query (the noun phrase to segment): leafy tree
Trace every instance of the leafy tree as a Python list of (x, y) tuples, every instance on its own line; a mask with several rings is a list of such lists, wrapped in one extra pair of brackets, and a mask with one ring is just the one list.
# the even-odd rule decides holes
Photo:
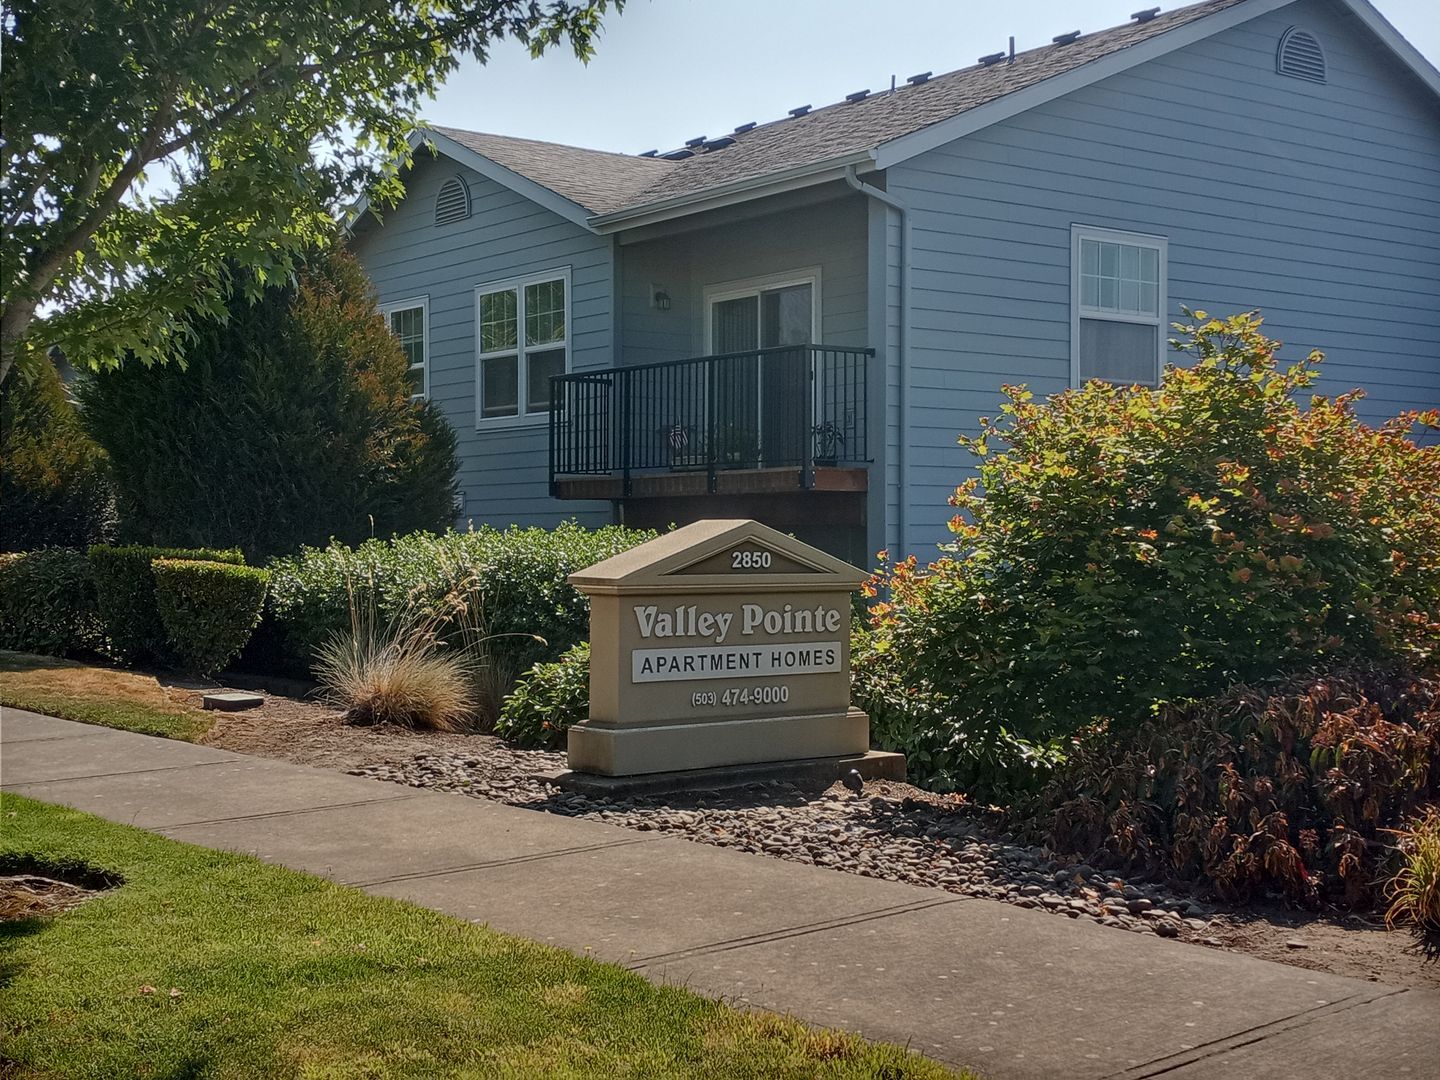
[(47, 360), (35, 369), (11, 379), (0, 387), (0, 551), (25, 551), (47, 546), (82, 547), (107, 539), (114, 522), (104, 453), (83, 429), (55, 366)]
[(417, 105), (431, 95), (466, 54), (484, 60), (493, 42), (510, 36), (537, 53), (566, 40), (581, 59), (589, 58), (605, 9), (624, 0), (306, 0), (258, 0), (239, 6), (208, 0), (5, 0), (0, 6), (0, 91), (5, 107), (0, 215), (0, 382), (19, 358), (32, 362), (56, 343), (74, 360), (103, 367), (130, 355), (148, 363), (170, 357), (191, 328), (191, 316), (221, 317), (233, 287), (250, 295), (288, 275), (297, 256), (329, 235), (335, 209), (369, 188), (381, 202), (395, 199)]
[(409, 399), (408, 360), (378, 312), (368, 281), (352, 255), (338, 247), (310, 256), (295, 282), (265, 288), (253, 304), (236, 294), (229, 302), (226, 317), (197, 321), (176, 366), (125, 365), (82, 378), (78, 389), (85, 423), (109, 455), (123, 535), (138, 542), (189, 547), (241, 547), (252, 561), (337, 537), (352, 544), (369, 536), (448, 527), (455, 511), (456, 436), (436, 407)]
[(912, 747), (934, 774), (967, 783), (1022, 761), (1038, 766), (1067, 738), (1098, 718), (1138, 724), (1156, 703), (1215, 693), (1229, 686), (1319, 665), (1378, 660), (1423, 663), (1440, 653), (1440, 445), (1417, 446), (1410, 436), (1415, 427), (1440, 425), (1440, 412), (1403, 415), (1375, 429), (1357, 420), (1351, 395), (1306, 398), (1322, 357), (1317, 353), (1286, 369), (1253, 314), (1219, 320), (1195, 312), (1197, 325), (1179, 327), (1191, 365), (1168, 367), (1157, 390), (1093, 382), (1038, 402), (1022, 387), (1010, 387), (999, 419), (983, 421), (980, 436), (961, 440), (977, 458), (978, 473), (958, 488), (951, 550), (927, 570), (904, 562), (875, 581), (888, 595), (874, 610), (875, 634), (860, 643), (860, 694), (892, 741)]

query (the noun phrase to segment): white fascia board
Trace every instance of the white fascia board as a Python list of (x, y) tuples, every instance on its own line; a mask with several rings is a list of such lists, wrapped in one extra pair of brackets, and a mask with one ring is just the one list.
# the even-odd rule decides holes
[(1440, 72), (1407, 40), (1402, 36), (1368, 0), (1340, 0), (1344, 5), (1393, 52), (1399, 57), (1432, 92), (1440, 97)]
[(417, 134), (422, 140), (431, 144), (443, 155), (504, 186), (533, 202), (580, 226), (590, 229), (591, 212), (550, 189), (503, 166), (446, 136), (427, 128), (422, 128)]
[[(1250, 0), (1165, 32), (1133, 46), (1106, 55), (1063, 74), (1057, 75), (935, 124), (879, 145), (875, 157), (876, 168), (884, 169), (1080, 89), (1291, 4), (1297, 0)], [(1364, 0), (1342, 0), (1354, 8)]]
[(726, 185), (589, 218), (588, 226), (597, 233), (606, 234), (691, 215), (842, 178), (846, 167), (861, 164), (873, 169), (873, 150), (860, 150), (839, 157), (745, 179)]

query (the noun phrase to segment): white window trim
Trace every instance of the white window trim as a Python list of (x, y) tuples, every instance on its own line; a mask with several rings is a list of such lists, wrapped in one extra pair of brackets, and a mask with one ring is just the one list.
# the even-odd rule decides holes
[[(1157, 349), (1154, 381), (1142, 385), (1157, 386), (1163, 366), (1166, 340), (1165, 328), (1168, 315), (1168, 237), (1078, 224), (1072, 224), (1070, 277), (1071, 281), (1071, 346), (1070, 383), (1072, 387), (1080, 387), (1080, 324), (1082, 317), (1157, 326)], [(1093, 308), (1081, 308), (1081, 244), (1083, 239), (1158, 248), (1158, 316), (1128, 314)]]
[[(472, 305), (475, 325), (475, 430), (547, 425), (551, 411), (527, 412), (527, 355), (531, 352), (551, 351), (562, 347), (565, 351), (564, 374), (570, 374), (574, 334), (571, 268), (569, 265), (535, 273), (477, 284), (474, 289)], [(565, 298), (565, 338), (563, 342), (534, 346), (524, 344), (525, 326), (524, 291), (526, 286), (563, 279)], [(517, 341), (515, 349), (487, 352), (481, 350), (481, 321), (480, 300), (483, 295), (509, 289), (516, 290)], [(483, 412), (483, 387), (481, 366), (484, 359), (511, 355), (518, 354), (517, 387), (517, 415), (511, 416), (484, 417)]]
[(817, 266), (705, 285), (702, 290), (704, 349), (708, 354), (714, 354), (712, 307), (714, 303), (748, 296), (775, 289), (807, 284), (812, 286), (812, 316), (811, 343), (816, 345), (821, 341), (820, 331), (822, 304), (821, 268)]
[[(428, 294), (382, 304), (379, 309), (386, 322), (387, 331), (390, 327), (390, 316), (393, 312), (411, 309), (418, 307), (422, 310), (422, 339), (423, 363), (418, 365), (422, 371), (422, 391), (411, 395), (411, 400), (428, 399), (430, 389), (431, 341)], [(415, 369), (416, 365), (409, 365), (407, 372)]]

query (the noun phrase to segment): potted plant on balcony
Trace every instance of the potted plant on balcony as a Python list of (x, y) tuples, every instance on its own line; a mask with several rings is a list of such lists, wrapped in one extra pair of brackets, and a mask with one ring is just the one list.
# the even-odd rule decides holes
[(754, 467), (759, 461), (759, 447), (757, 435), (748, 428), (732, 423), (720, 426), (714, 437), (715, 445), (715, 464), (728, 468), (739, 468)]
[(680, 422), (676, 422), (661, 427), (659, 433), (668, 451), (670, 468), (676, 469), (694, 464), (694, 451), (691, 446), (690, 427)]
[(846, 442), (843, 431), (835, 422), (827, 420), (815, 425), (811, 430), (814, 441), (814, 464), (818, 466), (833, 466), (839, 461), (840, 451)]

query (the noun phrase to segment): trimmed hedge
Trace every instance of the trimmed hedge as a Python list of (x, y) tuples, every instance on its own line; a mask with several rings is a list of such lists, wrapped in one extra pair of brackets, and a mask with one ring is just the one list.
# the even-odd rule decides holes
[(582, 642), (569, 649), (556, 662), (537, 664), (522, 676), (504, 703), (494, 729), (496, 734), (522, 748), (555, 750), (564, 748), (568, 729), (588, 716), (589, 696), (590, 642)]
[(96, 650), (101, 640), (100, 623), (92, 574), (84, 551), (58, 548), (0, 555), (0, 648), (59, 657)]
[(152, 563), (156, 606), (171, 648), (187, 669), (202, 675), (212, 675), (239, 654), (261, 617), (269, 575), (264, 569), (222, 562), (159, 558)]
[(173, 658), (155, 601), (155, 580), (151, 564), (158, 558), (227, 563), (240, 566), (245, 561), (240, 550), (219, 550), (97, 545), (89, 549), (88, 558), (94, 582), (100, 618), (107, 640), (108, 650), (120, 661), (129, 664), (146, 661), (164, 662)]
[(324, 549), (304, 548), (299, 555), (271, 563), (270, 620), (283, 631), (286, 653), (309, 666), (321, 644), (350, 628), (351, 594), (367, 603), (372, 596), (382, 618), (390, 619), (419, 607), (440, 607), (462, 598), (469, 609), (465, 614), (481, 624), (490, 638), (487, 651), (505, 673), (501, 693), (508, 691), (516, 676), (540, 662), (556, 660), (566, 649), (588, 638), (589, 601), (566, 581), (570, 574), (652, 538), (655, 533), (610, 526), (592, 530), (569, 521), (552, 529), (511, 527), (502, 531), (488, 526), (463, 532), (415, 533), (388, 541), (371, 540), (354, 549), (335, 543)]

